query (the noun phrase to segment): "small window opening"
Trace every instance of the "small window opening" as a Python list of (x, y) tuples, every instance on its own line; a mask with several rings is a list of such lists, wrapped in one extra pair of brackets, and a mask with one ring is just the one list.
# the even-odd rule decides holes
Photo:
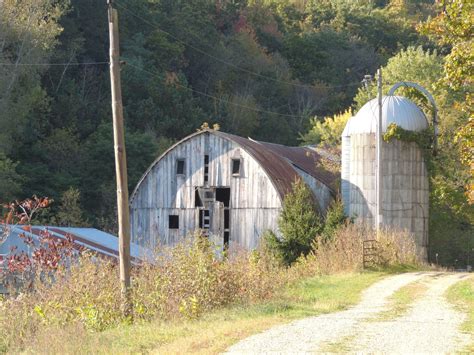
[(216, 188), (216, 201), (222, 202), (224, 205), (224, 207), (229, 207), (230, 203), (230, 188)]
[(176, 174), (180, 175), (184, 175), (185, 166), (185, 162), (184, 159), (178, 159), (177, 162), (176, 170)]
[(229, 208), (225, 208), (224, 211), (224, 236), (223, 234), (224, 240), (224, 248), (227, 249), (229, 245), (230, 237), (230, 212)]
[(203, 206), (203, 202), (202, 201), (199, 193), (199, 189), (197, 187), (195, 190), (195, 207), (201, 207)]
[(230, 228), (230, 213), (229, 209), (225, 209), (224, 212), (224, 229), (226, 229), (226, 230)]
[(209, 210), (200, 210), (199, 213), (199, 228), (202, 229), (209, 229), (210, 227), (210, 214)]
[(169, 229), (179, 229), (179, 216), (177, 215), (169, 215)]
[(232, 159), (232, 175), (236, 176), (240, 175), (241, 160), (239, 159)]
[(205, 155), (204, 158), (204, 184), (207, 184), (209, 180), (209, 155)]

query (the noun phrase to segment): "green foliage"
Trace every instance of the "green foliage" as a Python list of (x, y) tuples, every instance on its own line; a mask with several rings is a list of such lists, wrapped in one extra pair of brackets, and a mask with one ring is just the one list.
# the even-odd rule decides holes
[(341, 142), (341, 136), (347, 122), (352, 116), (352, 111), (349, 109), (342, 113), (333, 115), (332, 117), (325, 117), (322, 122), (316, 118), (310, 120), (311, 128), (305, 135), (301, 136), (302, 143), (309, 145), (316, 144), (322, 146), (328, 146), (330, 147), (339, 146)]
[(80, 205), (80, 191), (76, 188), (71, 187), (63, 193), (61, 197), (60, 206), (57, 213), (57, 219), (54, 223), (60, 226), (71, 227), (86, 227), (87, 223), (83, 217), (83, 212)]
[[(411, 46), (403, 49), (395, 55), (389, 59), (386, 65), (382, 67), (383, 79), (384, 83), (383, 90), (385, 94), (396, 83), (402, 81), (409, 81), (417, 83), (421, 85), (436, 96), (439, 90), (436, 84), (442, 75), (442, 58), (438, 55), (437, 51), (424, 50), (422, 46), (416, 47)], [(396, 94), (405, 96), (413, 100), (418, 104), (421, 104), (429, 114), (431, 109), (425, 98), (412, 88), (401, 88)], [(364, 88), (360, 87), (354, 100), (357, 108), (362, 107), (370, 99), (376, 97), (376, 85), (371, 85), (369, 92)]]
[(440, 79), (440, 84), (454, 90), (458, 94), (455, 100), (455, 105), (462, 119), (453, 127), (457, 130), (456, 139), (461, 160), (469, 171), (469, 179), (465, 185), (466, 195), (471, 204), (474, 204), (474, 172), (473, 135), (474, 129), (473, 110), (474, 64), (474, 51), (472, 50), (474, 43), (473, 35), (474, 19), (472, 15), (474, 8), (472, 1), (466, 0), (457, 0), (451, 1), (443, 0), (438, 2), (438, 14), (420, 26), (421, 32), (431, 37), (441, 45), (450, 47), (450, 53), (445, 57), (444, 66), (444, 78)]
[(333, 238), (337, 230), (342, 226), (350, 222), (350, 219), (345, 215), (344, 211), (344, 207), (342, 201), (338, 199), (332, 202), (328, 209), (326, 213), (324, 224), (321, 234), (321, 240), (328, 241)]
[(410, 143), (411, 142), (416, 143), (422, 151), (429, 171), (433, 170), (432, 169), (432, 163), (433, 153), (432, 149), (433, 133), (431, 129), (427, 129), (420, 131), (416, 131), (406, 130), (394, 123), (391, 123), (387, 128), (387, 130), (382, 137), (385, 142), (389, 142), (394, 139), (401, 141)]
[(273, 233), (267, 234), (267, 241), (271, 249), (275, 250), (283, 262), (289, 265), (293, 263), (299, 256), (308, 254), (311, 249), (311, 245), (314, 240), (322, 230), (322, 224), (318, 209), (311, 191), (303, 181), (299, 180), (293, 184), (293, 190), (284, 197), (283, 206), (278, 222), (279, 230), (281, 234), (281, 238), (277, 238)]
[(11, 201), (16, 198), (17, 198), (21, 191), (21, 184), (22, 180), (21, 176), (17, 173), (16, 169), (18, 164), (7, 158), (4, 154), (0, 153), (0, 195), (4, 201)]
[[(368, 98), (366, 90), (357, 90), (355, 83), (382, 64), (387, 82), (406, 80), (418, 82), (434, 93), (440, 110), (440, 153), (434, 162), (437, 178), (433, 184), (436, 195), (456, 202), (455, 211), (464, 210), (464, 202), (458, 199), (458, 192), (472, 184), (460, 159), (470, 165), (469, 126), (464, 129), (470, 105), (465, 94), (470, 85), (469, 50), (470, 30), (469, 4), (462, 0), (446, 3), (447, 16), (429, 1), (356, 1), (342, 0), (298, 1), (282, 0), (215, 2), (200, 0), (187, 2), (130, 0), (120, 4), (121, 58), (129, 64), (123, 67), (122, 79), (130, 189), (158, 154), (175, 141), (192, 132), (205, 120), (220, 124), (223, 131), (284, 144), (297, 144), (302, 132), (304, 143), (337, 145), (344, 120), (338, 113), (355, 100), (360, 107)], [(57, 200), (71, 187), (80, 190), (82, 217), (97, 227), (113, 230), (115, 217), (115, 189), (108, 65), (71, 65), (83, 62), (105, 62), (108, 57), (108, 34), (106, 7), (84, 0), (22, 2), (9, 0), (2, 2), (0, 14), (0, 62), (8, 65), (0, 65), (0, 152), (4, 154), (0, 159), (0, 195), (10, 198), (45, 195)], [(400, 90), (400, 94), (407, 95), (430, 114), (426, 100), (411, 90)], [(431, 16), (422, 35), (414, 27)], [(56, 218), (60, 207), (56, 204), (45, 218)], [(72, 63), (68, 65), (22, 65), (29, 63)], [(315, 117), (333, 117), (320, 123)], [(437, 43), (428, 42), (424, 34), (431, 36)], [(441, 199), (435, 208), (446, 205)], [(450, 190), (456, 197), (446, 198)]]
[(395, 123), (391, 123), (387, 128), (387, 130), (383, 135), (383, 139), (385, 142), (389, 142), (394, 139), (405, 142), (414, 142), (418, 144), (422, 149), (426, 149), (430, 147), (432, 137), (432, 133), (428, 130), (420, 132), (410, 131), (412, 130), (406, 130), (399, 126)]

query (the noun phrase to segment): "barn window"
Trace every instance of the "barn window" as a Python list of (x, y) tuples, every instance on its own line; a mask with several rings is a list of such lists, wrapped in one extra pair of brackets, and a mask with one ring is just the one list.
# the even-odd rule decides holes
[(184, 175), (185, 167), (185, 160), (183, 159), (177, 159), (176, 172), (177, 175)]
[(210, 227), (210, 211), (201, 209), (200, 211), (199, 209), (199, 228), (202, 229), (209, 229)]
[(230, 203), (230, 188), (216, 188), (215, 193), (215, 200), (223, 203), (224, 205), (224, 207), (229, 207)]
[(179, 229), (179, 216), (177, 215), (169, 215), (169, 229)]
[(240, 174), (241, 164), (241, 160), (239, 159), (232, 159), (232, 175), (235, 176), (239, 176)]
[(209, 180), (209, 155), (205, 155), (204, 158), (204, 184), (207, 185)]

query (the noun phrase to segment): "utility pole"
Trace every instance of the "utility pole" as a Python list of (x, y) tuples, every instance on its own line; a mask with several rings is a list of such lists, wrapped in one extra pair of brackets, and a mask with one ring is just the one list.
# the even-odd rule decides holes
[(383, 135), (382, 125), (382, 70), (378, 69), (377, 73), (378, 103), (378, 121), (376, 127), (376, 212), (375, 227), (378, 233), (382, 224), (382, 133)]
[(108, 13), (110, 48), (110, 67), (111, 89), (113, 121), (114, 144), (116, 173), (117, 195), (118, 226), (119, 232), (119, 253), (120, 275), (122, 303), (122, 311), (125, 317), (132, 317), (132, 311), (130, 289), (130, 236), (129, 203), (126, 154), (124, 134), (123, 114), (120, 73), (119, 48), (118, 13), (112, 6), (113, 0), (108, 0)]

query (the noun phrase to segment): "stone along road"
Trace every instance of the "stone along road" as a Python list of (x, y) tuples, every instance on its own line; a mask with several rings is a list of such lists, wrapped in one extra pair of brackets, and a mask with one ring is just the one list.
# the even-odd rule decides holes
[[(430, 353), (435, 354), (456, 352), (463, 349), (470, 341), (469, 335), (460, 332), (459, 328), (466, 315), (458, 311), (445, 299), (444, 294), (449, 287), (469, 276), (461, 273), (420, 272), (402, 274), (389, 277), (373, 285), (365, 291), (359, 304), (345, 311), (307, 318), (273, 328), (245, 339), (229, 348), (226, 352), (230, 354), (295, 353), (346, 351), (361, 353)], [(426, 291), (410, 305), (408, 311), (401, 315), (388, 320), (383, 318), (377, 319), (378, 315), (390, 308), (389, 297), (402, 287), (418, 281), (426, 285)]]

